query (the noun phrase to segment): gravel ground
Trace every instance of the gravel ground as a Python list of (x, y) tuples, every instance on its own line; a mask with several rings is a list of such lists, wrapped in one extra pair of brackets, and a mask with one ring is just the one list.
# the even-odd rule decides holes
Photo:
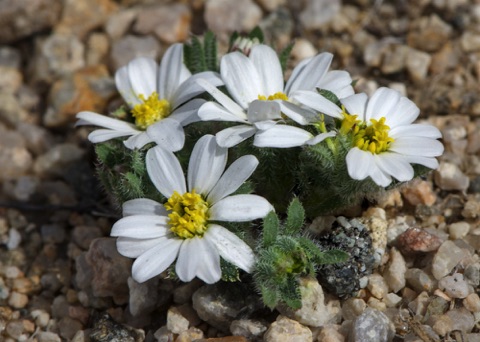
[[(9, 341), (315, 341), (480, 341), (480, 260), (478, 252), (480, 248), (480, 0), (422, 0), (418, 1), (324, 0), (186, 0), (182, 1), (124, 0), (0, 0), (0, 232), (0, 340)], [(269, 42), (280, 48), (296, 39), (291, 64), (325, 50), (335, 54), (334, 68), (348, 70), (357, 81), (356, 90), (371, 93), (380, 86), (395, 88), (413, 100), (422, 109), (420, 119), (440, 128), (446, 149), (437, 171), (341, 214), (349, 218), (360, 218), (371, 234), (375, 250), (375, 269), (354, 298), (341, 298), (324, 290), (315, 279), (304, 279), (303, 309), (295, 312), (280, 307), (273, 311), (264, 309), (256, 295), (231, 284), (205, 285), (199, 281), (183, 284), (158, 277), (140, 285), (130, 278), (131, 260), (118, 255), (109, 231), (119, 213), (105, 195), (95, 176), (93, 148), (87, 140), (88, 128), (74, 129), (75, 114), (85, 109), (105, 114), (121, 103), (111, 75), (135, 56), (151, 56), (158, 60), (169, 45), (210, 29), (218, 35), (221, 53), (227, 49), (229, 35), (233, 30), (248, 31), (260, 24)], [(321, 223), (319, 218), (312, 226), (312, 231)]]

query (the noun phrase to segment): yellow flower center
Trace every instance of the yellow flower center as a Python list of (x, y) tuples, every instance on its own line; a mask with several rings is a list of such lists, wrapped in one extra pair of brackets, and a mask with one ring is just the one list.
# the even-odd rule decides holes
[(258, 100), (266, 101), (266, 100), (270, 101), (280, 99), (278, 100), (283, 100), (288, 101), (288, 98), (286, 94), (281, 92), (277, 92), (277, 93), (267, 96), (269, 97), (262, 95), (258, 95)]
[(192, 238), (196, 236), (203, 236), (203, 235), (207, 229), (208, 211), (208, 203), (194, 190), (181, 195), (176, 190), (164, 205), (167, 210), (172, 212), (168, 215), (169, 219), (168, 223), (170, 226), (170, 230), (179, 237), (185, 239)]
[(139, 97), (143, 102), (142, 104), (138, 104), (134, 106), (132, 110), (132, 114), (135, 119), (135, 123), (138, 128), (145, 130), (149, 126), (156, 122), (165, 118), (169, 116), (171, 110), (170, 103), (164, 99), (159, 99), (158, 92), (153, 92), (146, 100), (144, 95), (140, 93)]
[(388, 150), (389, 147), (394, 140), (393, 138), (389, 137), (388, 133), (391, 128), (385, 124), (385, 117), (383, 117), (379, 120), (371, 119), (372, 124), (368, 126), (364, 123), (360, 125), (358, 123), (354, 129), (354, 146), (359, 148), (365, 151), (369, 151), (374, 154), (378, 154)]
[(357, 119), (359, 115), (351, 115), (347, 113), (346, 112), (345, 108), (342, 104), (342, 109), (343, 119), (341, 123), (340, 132), (342, 134), (348, 134), (352, 129), (354, 134), (358, 133), (359, 127), (360, 122), (361, 124), (361, 120)]

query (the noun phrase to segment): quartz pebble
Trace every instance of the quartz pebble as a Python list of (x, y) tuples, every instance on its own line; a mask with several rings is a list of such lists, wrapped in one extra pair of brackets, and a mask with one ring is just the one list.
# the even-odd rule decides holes
[(263, 340), (266, 342), (275, 342), (280, 341), (291, 342), (300, 341), (309, 342), (313, 341), (312, 333), (310, 329), (302, 325), (296, 321), (280, 315), (277, 318), (275, 322), (273, 322), (265, 333)]
[(300, 281), (300, 291), (302, 295), (302, 307), (297, 310), (293, 310), (290, 308), (280, 304), (277, 309), (282, 315), (295, 320), (302, 324), (314, 327), (318, 327), (328, 323), (332, 323), (340, 313), (339, 302), (337, 305), (333, 302), (326, 304), (323, 289), (316, 279), (302, 278)]
[(233, 335), (243, 336), (249, 339), (259, 339), (264, 333), (268, 328), (268, 325), (264, 323), (257, 320), (245, 319), (241, 319), (232, 321), (230, 326), (230, 330)]
[(352, 340), (357, 341), (390, 341), (395, 334), (393, 323), (388, 318), (385, 314), (375, 309), (367, 308), (362, 314), (355, 319), (354, 326), (352, 333)]
[(383, 275), (387, 285), (393, 292), (397, 292), (404, 288), (406, 283), (405, 276), (405, 272), (407, 271), (407, 267), (404, 259), (402, 255), (396, 248), (392, 248), (390, 252), (390, 259), (388, 263), (385, 268)]
[(469, 253), (465, 250), (460, 248), (452, 241), (447, 240), (439, 248), (433, 259), (432, 266), (432, 273), (437, 280), (438, 280), (444, 277), (464, 258), (468, 257)]
[(432, 278), (424, 271), (420, 269), (416, 268), (408, 268), (405, 273), (405, 278), (409, 286), (415, 290), (419, 292), (424, 291), (432, 292), (436, 284)]
[(445, 277), (439, 280), (438, 284), (439, 288), (443, 290), (446, 294), (452, 298), (466, 298), (470, 291), (468, 284), (465, 280), (463, 274), (459, 273), (454, 273), (453, 275)]
[(465, 237), (468, 233), (470, 229), (470, 224), (467, 222), (461, 221), (463, 222), (456, 222), (449, 225), (448, 229), (450, 237), (452, 240), (461, 239)]
[(435, 184), (443, 190), (453, 190), (466, 191), (469, 186), (469, 178), (462, 172), (458, 166), (452, 163), (446, 162), (441, 162), (439, 167), (434, 173)]
[(478, 294), (476, 293), (469, 293), (462, 302), (465, 308), (471, 312), (475, 313), (476, 312), (480, 312), (480, 298)]

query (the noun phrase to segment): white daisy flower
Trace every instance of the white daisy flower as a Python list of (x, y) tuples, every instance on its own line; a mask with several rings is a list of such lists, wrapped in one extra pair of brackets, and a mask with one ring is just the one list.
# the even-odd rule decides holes
[[(437, 139), (441, 138), (441, 133), (436, 127), (426, 124), (411, 124), (417, 118), (420, 112), (419, 108), (410, 100), (397, 91), (383, 87), (376, 90), (369, 100), (366, 94), (356, 94), (340, 100), (345, 109), (340, 108), (336, 105), (328, 107), (329, 114), (342, 120), (340, 131), (343, 135), (351, 131), (354, 135), (353, 141), (354, 147), (347, 153), (346, 160), (349, 176), (357, 180), (363, 180), (369, 177), (377, 184), (383, 187), (388, 186), (392, 181), (392, 177), (400, 181), (407, 181), (413, 179), (414, 171), (411, 164), (419, 164), (435, 170), (439, 166), (436, 158), (443, 153), (444, 147)], [(320, 110), (320, 105), (315, 109)]]
[(76, 125), (95, 125), (105, 128), (93, 131), (88, 138), (93, 143), (97, 143), (120, 137), (130, 137), (124, 141), (125, 146), (131, 149), (140, 148), (151, 142), (155, 143), (173, 151), (180, 150), (183, 146), (185, 137), (182, 127), (199, 120), (197, 114), (198, 108), (206, 101), (199, 99), (191, 99), (205, 91), (196, 82), (198, 78), (203, 78), (218, 86), (223, 84), (218, 74), (211, 72), (198, 73), (192, 76), (183, 62), (183, 44), (174, 44), (166, 51), (160, 66), (151, 58), (141, 57), (134, 59), (115, 73), (115, 80), (117, 88), (128, 105), (135, 120), (135, 124), (130, 123), (88, 111), (84, 111), (77, 114), (79, 121)]
[(117, 246), (120, 254), (135, 259), (132, 270), (133, 278), (139, 282), (143, 282), (163, 272), (176, 260), (175, 272), (181, 280), (187, 282), (197, 277), (208, 283), (214, 283), (221, 279), (220, 257), (242, 269), (247, 272), (251, 272), (254, 262), (254, 254), (250, 247), (236, 235), (219, 224), (220, 221), (243, 222), (265, 217), (273, 208), (268, 201), (258, 195), (232, 195), (254, 171), (259, 161), (252, 155), (243, 156), (237, 160), (224, 172), (227, 160), (227, 149), (218, 146), (213, 135), (206, 135), (198, 140), (192, 152), (189, 163), (187, 182), (178, 160), (173, 153), (158, 146), (150, 149), (146, 154), (147, 171), (154, 185), (169, 200), (163, 205), (149, 199), (136, 199), (128, 201), (123, 204), (124, 217), (114, 224), (111, 235), (118, 237)]
[(214, 97), (217, 102), (207, 102), (200, 108), (198, 114), (202, 120), (208, 121), (212, 120), (238, 122), (242, 124), (222, 130), (216, 135), (218, 144), (225, 147), (232, 147), (250, 137), (254, 136), (254, 145), (261, 147), (291, 147), (320, 141), (327, 137), (322, 135), (315, 137), (310, 133), (300, 128), (283, 125), (276, 125), (282, 118), (282, 113), (302, 125), (310, 124), (315, 117), (318, 122), (317, 114), (309, 109), (302, 108), (295, 100), (295, 94), (299, 91), (320, 88), (331, 91), (339, 97), (349, 96), (354, 93), (351, 85), (352, 79), (346, 71), (328, 71), (333, 56), (328, 53), (323, 53), (302, 62), (295, 68), (288, 82), (284, 86), (283, 74), (278, 56), (273, 49), (265, 45), (254, 45), (248, 57), (239, 52), (233, 52), (225, 55), (221, 61), (220, 72), (227, 89), (233, 100), (204, 80), (197, 81), (201, 86)]

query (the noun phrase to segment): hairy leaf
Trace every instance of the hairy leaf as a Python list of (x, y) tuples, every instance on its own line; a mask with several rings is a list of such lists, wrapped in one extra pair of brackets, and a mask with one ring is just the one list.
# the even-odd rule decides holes
[(290, 203), (287, 210), (286, 230), (285, 234), (293, 234), (298, 233), (301, 229), (304, 223), (305, 217), (305, 211), (301, 203), (298, 198), (294, 198)]
[(272, 211), (264, 218), (263, 223), (263, 247), (267, 247), (271, 245), (276, 241), (279, 229), (279, 220), (277, 216), (274, 211)]

